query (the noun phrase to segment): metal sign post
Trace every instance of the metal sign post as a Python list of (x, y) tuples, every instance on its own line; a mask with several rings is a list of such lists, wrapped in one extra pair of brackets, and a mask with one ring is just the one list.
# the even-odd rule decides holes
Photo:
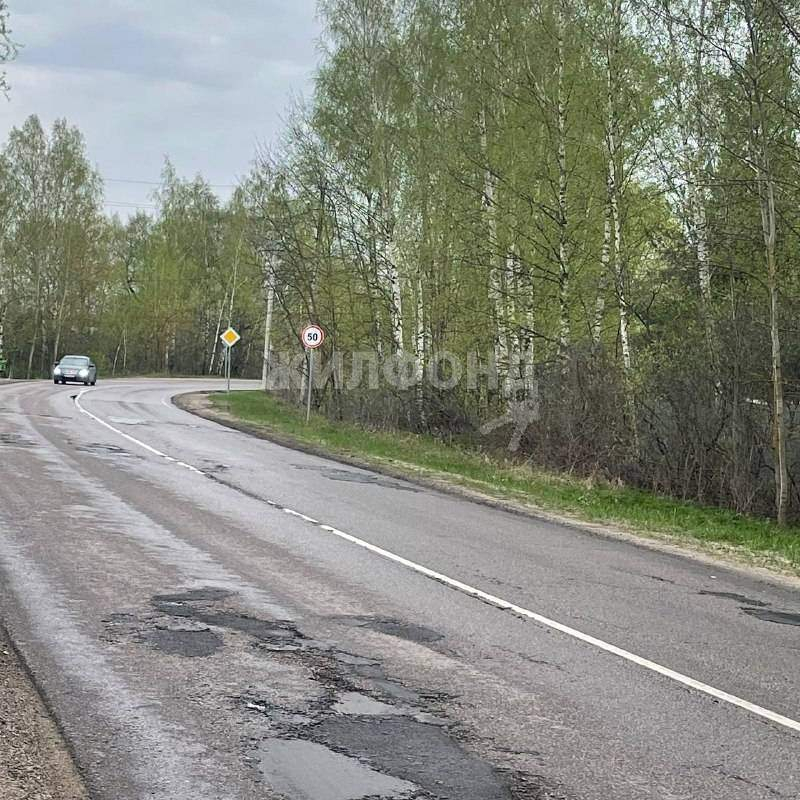
[(313, 375), (314, 353), (314, 348), (306, 348), (308, 364), (308, 385), (306, 415), (306, 423), (310, 422), (311, 403), (312, 397)]
[(227, 385), (227, 393), (230, 394), (231, 366), (231, 352), (233, 347), (241, 338), (237, 331), (230, 327), (226, 331), (221, 334), (220, 338), (226, 347), (225, 356), (225, 373)]
[(308, 372), (306, 408), (306, 424), (310, 421), (313, 380), (314, 351), (323, 344), (325, 337), (325, 332), (321, 327), (315, 324), (309, 324), (301, 332), (301, 340), (306, 352), (308, 364)]

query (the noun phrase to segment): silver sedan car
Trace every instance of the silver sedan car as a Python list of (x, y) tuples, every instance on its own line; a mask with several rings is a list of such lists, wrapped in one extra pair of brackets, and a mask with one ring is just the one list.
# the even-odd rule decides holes
[(83, 383), (85, 385), (95, 385), (97, 377), (97, 371), (96, 366), (88, 356), (65, 355), (53, 368), (53, 381), (57, 384), (59, 383), (64, 384), (71, 382)]

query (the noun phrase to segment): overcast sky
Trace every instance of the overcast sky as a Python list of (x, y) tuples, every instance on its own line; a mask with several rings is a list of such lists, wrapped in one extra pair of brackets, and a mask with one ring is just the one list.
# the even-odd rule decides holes
[[(17, 61), (9, 65), (10, 101), (0, 101), (0, 136), (4, 141), (10, 129), (35, 112), (47, 127), (59, 116), (78, 126), (86, 137), (89, 159), (98, 166), (106, 182), (106, 200), (148, 206), (153, 186), (122, 181), (158, 181), (165, 155), (170, 157), (180, 174), (189, 177), (199, 172), (212, 184), (231, 184), (247, 172), (257, 143), (271, 141), (280, 130), (285, 111), (293, 97), (310, 94), (320, 32), (313, 0), (9, 0), (12, 37), (22, 45)], [(126, 205), (108, 205), (109, 210), (128, 216)], [(229, 191), (222, 186), (217, 190), (225, 197)]]

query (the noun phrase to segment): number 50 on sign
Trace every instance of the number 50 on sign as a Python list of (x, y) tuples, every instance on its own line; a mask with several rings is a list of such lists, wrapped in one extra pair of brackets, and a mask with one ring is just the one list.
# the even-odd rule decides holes
[(324, 331), (319, 325), (311, 324), (303, 328), (301, 332), (301, 340), (305, 348), (310, 349), (315, 349), (319, 347), (323, 344), (325, 337)]

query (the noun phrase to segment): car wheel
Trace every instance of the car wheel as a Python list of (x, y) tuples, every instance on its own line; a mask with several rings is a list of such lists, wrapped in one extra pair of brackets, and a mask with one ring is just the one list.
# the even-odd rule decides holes
[(90, 385), (93, 386), (97, 385), (96, 384), (96, 380), (93, 380)]
[(56, 378), (53, 379), (54, 384), (58, 385), (61, 382)]

